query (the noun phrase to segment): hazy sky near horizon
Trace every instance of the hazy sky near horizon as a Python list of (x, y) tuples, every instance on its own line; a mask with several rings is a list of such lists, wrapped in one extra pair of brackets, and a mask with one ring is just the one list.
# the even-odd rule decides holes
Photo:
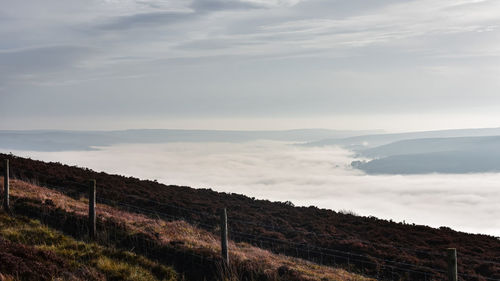
[(1, 129), (59, 128), (84, 129), (108, 129), (150, 127), (222, 129), (266, 129), (308, 127), (399, 130), (497, 126), (500, 115), (500, 1), (494, 0), (231, 0), (50, 0), (44, 1), (24, 0), (12, 1), (0, 0), (0, 109)]

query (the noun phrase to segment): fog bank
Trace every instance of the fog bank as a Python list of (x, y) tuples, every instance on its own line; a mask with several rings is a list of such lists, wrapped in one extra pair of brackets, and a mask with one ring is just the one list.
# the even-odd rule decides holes
[(306, 147), (290, 145), (283, 142), (253, 141), (241, 143), (198, 143), (138, 144), (115, 145), (92, 151), (43, 152), (11, 151), (17, 155), (87, 167), (96, 170), (148, 179), (154, 179), (167, 184), (185, 185), (197, 188), (211, 188), (218, 191), (239, 193), (258, 198), (281, 201), (291, 201), (296, 205), (307, 206), (311, 205), (337, 210), (351, 210), (361, 215), (371, 215), (383, 218), (438, 227), (445, 226), (468, 232), (489, 234), (500, 236), (500, 187), (500, 173), (455, 175), (443, 174), (417, 175), (368, 175), (351, 168), (350, 164), (354, 159), (351, 152), (337, 147)]

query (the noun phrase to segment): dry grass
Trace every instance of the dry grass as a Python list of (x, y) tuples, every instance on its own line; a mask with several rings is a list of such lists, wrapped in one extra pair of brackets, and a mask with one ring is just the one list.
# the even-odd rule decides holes
[(5, 275), (1, 273), (0, 274), (0, 281), (13, 281), (15, 280), (14, 277), (13, 277), (9, 275)]
[[(164, 245), (175, 244), (178, 249), (193, 250), (199, 250), (199, 252), (216, 254), (220, 252), (220, 243), (218, 238), (213, 234), (182, 221), (169, 221), (151, 218), (141, 214), (128, 212), (116, 209), (107, 205), (97, 204), (96, 209), (97, 217), (104, 221), (109, 220), (122, 223), (132, 232), (141, 233), (153, 238)], [(237, 243), (229, 241), (230, 259), (239, 263), (251, 262), (259, 264), (261, 271), (275, 273), (280, 268), (285, 268), (300, 276), (302, 280), (357, 280), (361, 281), (372, 280), (340, 269), (319, 265), (299, 259), (272, 253), (245, 243)], [(86, 216), (88, 212), (88, 200), (83, 198), (79, 200), (75, 200), (56, 191), (18, 180), (11, 180), (11, 193), (14, 197), (35, 199), (44, 202), (50, 202), (56, 207), (81, 215)], [(102, 260), (102, 265), (106, 266), (106, 261)]]
[(113, 280), (166, 281), (181, 280), (173, 269), (131, 252), (104, 246), (94, 243), (79, 241), (60, 232), (43, 225), (39, 221), (20, 216), (10, 216), (0, 210), (0, 272), (16, 277), (12, 279), (6, 275), (0, 277), (0, 281), (5, 280), (24, 280), (28, 281), (37, 280), (47, 281), (52, 280), (71, 280), (76, 281), (83, 280), (96, 281)]

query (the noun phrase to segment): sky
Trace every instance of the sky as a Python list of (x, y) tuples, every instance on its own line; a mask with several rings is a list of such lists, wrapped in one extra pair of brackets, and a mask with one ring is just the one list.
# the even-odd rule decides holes
[(45, 0), (0, 0), (0, 125), (0, 129), (115, 129), (138, 128), (233, 129), (290, 129), (294, 128), (383, 129), (401, 131), (473, 127), (497, 127), (500, 114), (500, 1), (494, 0), (180, 0)]

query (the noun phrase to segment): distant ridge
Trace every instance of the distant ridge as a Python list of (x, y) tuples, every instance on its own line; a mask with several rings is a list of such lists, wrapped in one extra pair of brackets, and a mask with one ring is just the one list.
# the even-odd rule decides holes
[(398, 141), (404, 140), (426, 138), (437, 138), (460, 137), (492, 136), (500, 135), (500, 127), (495, 128), (479, 128), (459, 129), (445, 130), (425, 131), (401, 133), (379, 134), (371, 134), (341, 138), (332, 138), (324, 139), (320, 141), (310, 142), (305, 145), (309, 146), (316, 146), (339, 145), (355, 150), (365, 149), (387, 144)]
[(108, 146), (116, 144), (133, 143), (158, 143), (181, 142), (241, 142), (259, 140), (265, 140), (299, 142), (307, 142), (319, 140), (326, 138), (339, 138), (365, 134), (375, 132), (373, 131), (358, 131), (315, 129), (305, 129), (274, 131), (240, 131), (218, 130), (185, 130), (163, 129), (130, 129), (132, 130), (110, 131), (76, 131), (54, 130), (29, 130), (25, 131), (11, 130), (0, 130), (0, 149), (7, 150), (19, 150), (42, 151), (52, 152), (57, 151), (80, 150), (94, 150), (99, 146)]
[(475, 173), (500, 172), (500, 136), (487, 136), (483, 137), (459, 137), (416, 139), (399, 141), (377, 147), (359, 151), (360, 156), (376, 159), (366, 162), (357, 161), (353, 162), (353, 166), (371, 174), (414, 174), (437, 173)]

